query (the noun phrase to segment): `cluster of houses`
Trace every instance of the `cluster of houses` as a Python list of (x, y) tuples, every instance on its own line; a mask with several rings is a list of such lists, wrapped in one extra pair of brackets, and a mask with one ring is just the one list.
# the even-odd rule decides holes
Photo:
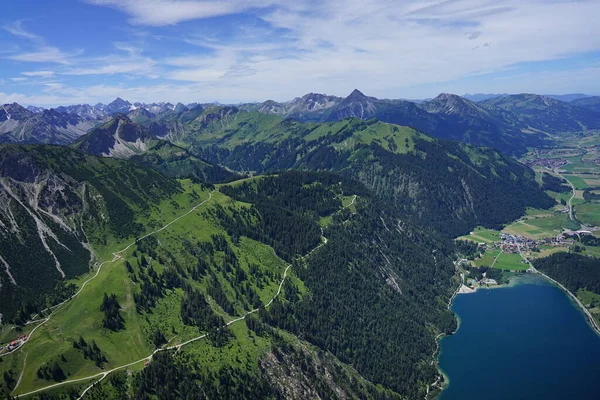
[(513, 235), (505, 233), (501, 233), (500, 236), (501, 241), (492, 243), (479, 243), (480, 248), (483, 250), (502, 249), (504, 253), (513, 254), (517, 254), (521, 251), (522, 252), (539, 251), (539, 246), (565, 247), (574, 244), (574, 239), (567, 234), (591, 234), (591, 232), (585, 231), (572, 232), (568, 231), (564, 234), (566, 235), (560, 234), (555, 237), (549, 237), (537, 239), (533, 239), (518, 235)]
[(500, 235), (501, 241), (500, 245), (505, 253), (518, 253), (521, 251), (535, 251), (539, 250), (539, 244), (537, 240), (530, 239), (523, 236), (513, 235), (503, 233)]
[[(20, 335), (19, 337), (10, 342), (6, 345), (6, 351), (9, 352), (14, 350), (22, 345), (27, 341), (28, 337), (27, 335)], [(4, 349), (0, 346), (0, 351)]]
[(524, 163), (529, 166), (533, 167), (537, 166), (546, 168), (550, 170), (555, 170), (569, 163), (567, 160), (560, 158), (534, 158), (536, 159), (526, 160)]
[(523, 236), (501, 233), (500, 237), (501, 239), (501, 243), (496, 243), (495, 247), (501, 247), (505, 253), (518, 253), (521, 251), (539, 251), (539, 246), (543, 245), (557, 247), (562, 247), (573, 244), (574, 240), (572, 238), (568, 238), (561, 234), (560, 234), (555, 237), (547, 237), (539, 239), (531, 239)]
[(471, 278), (467, 279), (467, 286), (473, 288), (485, 286), (491, 286), (498, 285), (497, 281), (494, 279), (488, 278), (484, 277), (478, 280), (474, 278)]

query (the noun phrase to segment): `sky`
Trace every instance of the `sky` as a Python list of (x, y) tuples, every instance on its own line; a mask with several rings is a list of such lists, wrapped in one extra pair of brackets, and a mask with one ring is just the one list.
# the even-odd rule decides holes
[(346, 96), (356, 88), (374, 97), (420, 99), (434, 97), (440, 93), (536, 93), (551, 94), (584, 93), (600, 95), (600, 0), (197, 0), (3, 0), (0, 13), (0, 103), (15, 102), (46, 107), (71, 104), (109, 102), (118, 96), (133, 102), (210, 102), (233, 103), (271, 100), (286, 101), (310, 92)]

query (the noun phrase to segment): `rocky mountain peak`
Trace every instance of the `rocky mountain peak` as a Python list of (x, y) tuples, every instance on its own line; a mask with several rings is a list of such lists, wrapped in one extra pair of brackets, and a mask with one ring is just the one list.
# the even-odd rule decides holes
[(369, 98), (360, 91), (361, 90), (355, 89), (352, 92), (346, 99), (352, 100), (356, 101), (357, 100), (361, 100)]

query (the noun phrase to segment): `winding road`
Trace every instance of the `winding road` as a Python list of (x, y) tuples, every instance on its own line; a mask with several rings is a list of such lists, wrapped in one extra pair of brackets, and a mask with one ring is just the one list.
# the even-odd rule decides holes
[(83, 290), (87, 284), (98, 276), (103, 266), (108, 263), (112, 263), (122, 258), (120, 254), (126, 251), (136, 244), (137, 240), (143, 239), (162, 231), (174, 223), (185, 217), (193, 212), (201, 206), (210, 201), (215, 190), (209, 192), (209, 198), (205, 200), (193, 207), (185, 213), (174, 219), (160, 228), (145, 235), (137, 239), (135, 242), (131, 243), (121, 250), (113, 253), (113, 260), (102, 262), (98, 267), (95, 274), (83, 283), (77, 292), (65, 300), (51, 307), (41, 311), (40, 313), (50, 310), (53, 311), (45, 318), (27, 322), (26, 325), (41, 321), (41, 323), (35, 327), (33, 329), (29, 334), (26, 342), (11, 351), (0, 354), (0, 357), (4, 357), (21, 349), (27, 344), (36, 330), (48, 322), (53, 314), (63, 305), (77, 297)]
[(555, 168), (554, 173), (561, 177), (562, 179), (566, 180), (571, 187), (572, 191), (572, 195), (568, 201), (569, 213), (569, 217), (572, 221), (576, 221), (575, 220), (573, 216), (573, 207), (572, 202), (576, 194), (576, 189), (572, 183), (561, 174), (557, 171), (559, 170)]
[[(148, 356), (100, 373), (81, 378), (73, 379), (57, 383), (19, 395), (19, 397), (25, 397), (51, 389), (74, 383), (100, 378), (94, 382), (83, 390), (78, 400), (82, 399), (89, 390), (97, 383), (101, 381), (113, 372), (144, 362), (151, 361), (154, 355), (159, 352), (171, 350), (178, 350), (187, 345), (207, 337), (208, 334), (203, 334), (178, 344), (157, 349)], [(83, 289), (86, 284), (97, 276), (102, 265), (114, 262), (121, 258), (119, 254), (124, 252), (136, 243), (134, 242), (118, 252), (113, 253), (114, 257), (111, 261), (106, 261), (100, 265), (95, 275), (84, 283), (77, 293), (68, 299), (56, 306), (57, 307), (76, 297)], [(213, 191), (209, 193), (209, 198), (191, 209), (186, 213), (178, 217), (162, 227), (140, 238), (142, 239), (159, 232), (163, 230), (180, 219), (188, 215), (202, 205), (211, 200)], [(277, 291), (264, 307), (269, 307), (276, 298), (280, 296), (282, 289), (292, 264), (288, 264), (285, 269)], [(256, 308), (228, 322), (219, 329), (224, 329), (237, 322), (244, 320), (248, 315), (256, 313), (260, 310)], [(327, 244), (328, 240), (325, 236), (321, 236), (321, 243), (299, 259), (304, 259), (323, 246)], [(30, 335), (38, 328), (49, 320), (52, 314), (50, 314), (42, 323), (34, 328)], [(356, 199), (356, 194), (351, 202), (347, 207), (353, 204)]]

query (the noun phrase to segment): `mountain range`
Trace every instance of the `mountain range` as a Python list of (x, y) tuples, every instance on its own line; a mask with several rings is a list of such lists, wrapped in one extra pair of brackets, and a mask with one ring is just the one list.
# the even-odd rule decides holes
[[(162, 166), (161, 171), (173, 176), (182, 176), (181, 171), (168, 173), (170, 164), (165, 161), (178, 159), (177, 165), (194, 163), (197, 171), (206, 171), (208, 165), (214, 165), (212, 175), (224, 179), (231, 178), (225, 170), (218, 172), (215, 168), (226, 168), (239, 174), (259, 174), (291, 169), (328, 170), (359, 180), (369, 188), (404, 211), (414, 223), (433, 226), (447, 233), (459, 234), (478, 221), (493, 224), (494, 217), (488, 210), (495, 210), (499, 224), (506, 216), (501, 216), (499, 198), (505, 205), (511, 202), (499, 193), (493, 194), (498, 187), (506, 187), (506, 181), (483, 190), (475, 187), (488, 184), (504, 174), (527, 175), (516, 162), (492, 150), (438, 140), (410, 127), (394, 125), (371, 119), (366, 121), (350, 117), (340, 121), (322, 122), (302, 122), (269, 114), (245, 111), (229, 106), (208, 107), (178, 132), (159, 137), (152, 135), (151, 126), (136, 123), (121, 114), (80, 138), (72, 147), (90, 154), (128, 158), (155, 167)], [(455, 194), (451, 203), (445, 196), (458, 188), (464, 189), (457, 179), (463, 174), (469, 177), (469, 196)], [(434, 167), (427, 164), (435, 159), (443, 168), (425, 181), (420, 178)], [(514, 183), (525, 199), (528, 185), (519, 180)], [(491, 202), (481, 209), (478, 205), (486, 202), (476, 200), (484, 191)], [(522, 206), (515, 204), (511, 209), (522, 210)], [(445, 219), (437, 221), (437, 215), (444, 215)], [(199, 176), (207, 176), (205, 172), (199, 172)], [(433, 207), (440, 211), (432, 214)], [(501, 158), (503, 166), (497, 165)], [(186, 111), (178, 116), (185, 117)]]
[[(329, 122), (352, 118), (367, 120), (374, 118), (384, 122), (413, 127), (425, 133), (441, 139), (458, 140), (470, 144), (493, 147), (509, 154), (521, 154), (529, 147), (542, 145), (548, 141), (549, 135), (584, 132), (600, 128), (600, 100), (596, 97), (582, 95), (546, 96), (531, 94), (507, 95), (475, 95), (469, 97), (482, 100), (476, 102), (457, 95), (443, 93), (433, 99), (419, 102), (404, 100), (379, 99), (365, 95), (358, 90), (354, 90), (348, 97), (344, 98), (315, 93), (311, 93), (287, 102), (266, 101), (262, 103), (247, 103), (227, 106), (241, 110), (293, 119), (302, 122)], [(153, 135), (160, 137), (173, 136), (190, 129), (190, 124), (207, 108), (214, 108), (213, 104), (134, 103), (118, 98), (108, 104), (62, 106), (55, 109), (46, 110), (35, 108), (26, 109), (16, 104), (4, 105), (0, 113), (0, 143), (40, 143), (67, 144), (74, 141), (93, 127), (101, 124), (116, 114), (126, 115), (133, 121), (142, 124), (150, 129)]]
[[(12, 362), (23, 352), (8, 355), (8, 362), (0, 363), (0, 393), (22, 394), (60, 382), (63, 375), (79, 379), (132, 363), (171, 342), (176, 344), (199, 338), (173, 355), (156, 353), (148, 367), (135, 374), (132, 389), (138, 398), (177, 399), (190, 391), (182, 387), (170, 387), (172, 377), (195, 371), (190, 379), (203, 381), (203, 390), (216, 398), (312, 397), (388, 399), (423, 398), (439, 375), (433, 362), (437, 335), (454, 331), (457, 324), (447, 306), (458, 281), (452, 261), (456, 250), (452, 238), (470, 231), (476, 226), (497, 227), (522, 215), (527, 207), (546, 208), (556, 203), (540, 189), (532, 170), (496, 150), (431, 137), (410, 127), (350, 117), (340, 121), (306, 122), (229, 106), (207, 106), (170, 115), (168, 123), (184, 125), (184, 129), (158, 138), (151, 129), (157, 122), (140, 124), (119, 113), (79, 138), (71, 147), (42, 145), (0, 145), (0, 263), (0, 310), (4, 320), (22, 326), (37, 313), (48, 320), (27, 341), (28, 363)], [(117, 373), (94, 387), (93, 398), (118, 399), (128, 376)], [(248, 172), (264, 174), (226, 184)], [(44, 308), (66, 302), (50, 314)], [(206, 364), (195, 351), (210, 355)], [(342, 105), (352, 109), (353, 100)]]
[(67, 144), (72, 142), (85, 133), (94, 126), (94, 120), (83, 118), (75, 114), (61, 112), (55, 109), (41, 110), (34, 112), (27, 109), (14, 102), (13, 104), (6, 104), (0, 107), (0, 143), (37, 143), (60, 144)]
[[(541, 96), (507, 97), (476, 103), (448, 93), (420, 104), (401, 100), (381, 100), (356, 91), (344, 99), (312, 93), (289, 104), (271, 102), (239, 106), (202, 104), (137, 106), (120, 99), (106, 106), (74, 106), (71, 111), (29, 110), (13, 104), (9, 121), (31, 121), (53, 113), (95, 125), (85, 133), (73, 138), (68, 145), (0, 144), (0, 311), (3, 321), (25, 330), (32, 319), (38, 324), (20, 352), (2, 353), (0, 395), (27, 395), (30, 391), (51, 389), (74, 398), (86, 390), (91, 399), (121, 399), (126, 392), (137, 398), (341, 398), (390, 399), (425, 398), (443, 379), (436, 367), (437, 338), (458, 328), (448, 304), (460, 280), (454, 264), (458, 250), (454, 238), (481, 226), (495, 229), (521, 216), (528, 207), (547, 209), (557, 203), (540, 188), (533, 170), (497, 149), (470, 144), (494, 143), (511, 151), (516, 143), (542, 143), (545, 134), (530, 125), (545, 127), (545, 118), (555, 118), (550, 108), (579, 121), (594, 115), (592, 111)], [(95, 376), (109, 377), (95, 383), (85, 379)], [(72, 379), (70, 387), (51, 386)]]

